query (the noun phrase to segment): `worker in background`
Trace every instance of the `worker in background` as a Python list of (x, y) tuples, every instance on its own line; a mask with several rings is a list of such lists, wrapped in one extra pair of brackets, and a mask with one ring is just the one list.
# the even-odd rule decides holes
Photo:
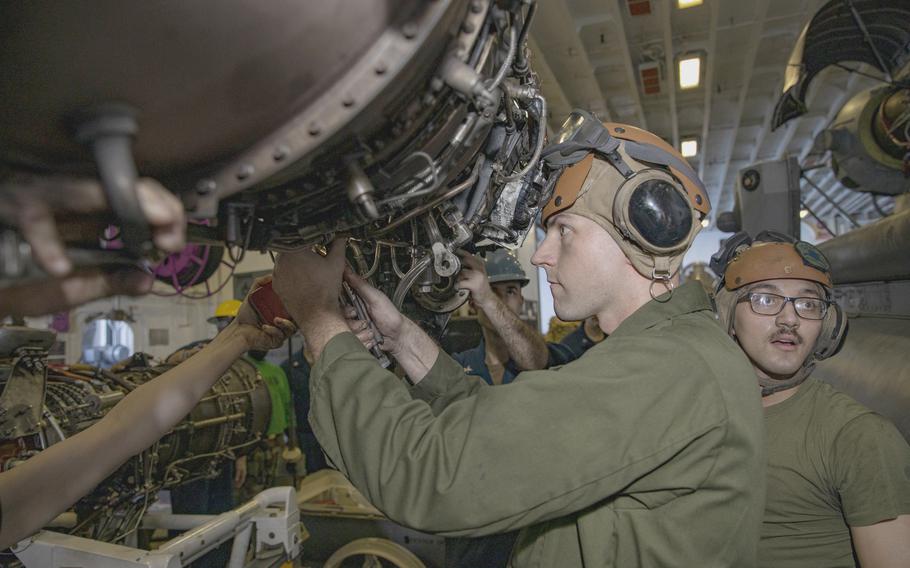
[[(587, 112), (575, 111), (543, 156), (552, 166), (565, 168), (542, 215), (547, 234), (531, 261), (547, 271), (557, 315), (570, 321), (595, 315), (608, 338), (558, 370), (526, 371), (505, 388), (466, 378), (463, 368), (378, 290), (345, 268), (344, 241), (336, 240), (325, 258), (307, 249), (278, 256), (273, 285), (317, 358), (311, 376), (311, 424), (329, 459), (372, 504), (398, 523), (448, 536), (481, 536), (522, 529), (510, 561), (512, 567), (535, 566), (754, 566), (764, 495), (764, 445), (761, 407), (749, 360), (717, 324), (707, 295), (697, 283), (675, 287), (679, 265), (710, 208), (704, 187), (680, 153), (654, 135), (627, 125), (603, 124)], [(366, 322), (346, 318), (338, 303), (343, 278), (362, 296), (383, 339), (377, 344), (396, 359), (413, 386), (409, 389), (364, 347), (376, 343)]]
[(735, 234), (712, 259), (712, 269), (721, 276), (716, 293), (716, 304), (721, 324), (738, 342), (751, 361), (761, 389), (767, 435), (767, 497), (759, 547), (759, 565), (770, 568), (853, 567), (858, 563), (865, 568), (910, 567), (910, 449), (893, 424), (843, 393), (811, 377), (816, 362), (838, 352), (847, 326), (846, 317), (832, 298), (832, 280), (828, 261), (815, 246), (778, 233), (765, 232), (752, 241), (746, 233)]
[(491, 385), (508, 384), (523, 370), (536, 370), (566, 363), (577, 358), (594, 343), (576, 336), (562, 344), (548, 344), (538, 331), (520, 318), (524, 300), (521, 290), (529, 281), (517, 258), (510, 251), (499, 249), (489, 254), (486, 260), (462, 252), (462, 269), (458, 277), (457, 286), (470, 292), (470, 304), (476, 311), (482, 334), (481, 342), (475, 347), (451, 356), (463, 366), (466, 374), (478, 376)]
[(296, 417), (297, 436), (303, 456), (304, 465), (306, 475), (329, 467), (324, 454), (307, 419), (310, 407), (309, 377), (314, 359), (304, 343), (301, 347), (292, 353), (291, 357), (282, 363), (281, 367), (287, 376), (293, 403), (293, 411)]
[(52, 446), (9, 471), (0, 473), (0, 550), (7, 548), (39, 530), (95, 487), (131, 457), (152, 445), (184, 418), (237, 358), (251, 349), (274, 349), (296, 330), (290, 321), (276, 319), (273, 325), (261, 325), (252, 307), (244, 302), (233, 323), (191, 358), (132, 391), (100, 420), (87, 429)]
[[(244, 455), (232, 460), (222, 460), (217, 476), (210, 478), (203, 478), (176, 486), (170, 489), (172, 512), (176, 514), (195, 514), (216, 515), (233, 509), (235, 505), (234, 491), (246, 483), (248, 468), (248, 457)], [(230, 299), (222, 302), (217, 306), (214, 315), (206, 321), (216, 327), (216, 337), (230, 326), (239, 313), (243, 303), (235, 299)], [(230, 540), (190, 564), (191, 568), (220, 568), (226, 565), (230, 556)], [(206, 347), (214, 339), (205, 339), (192, 342), (180, 348), (166, 358), (166, 363), (177, 364), (187, 360)], [(178, 536), (181, 531), (169, 531), (172, 538)]]
[(251, 450), (247, 456), (242, 457), (246, 462), (246, 480), (238, 486), (239, 503), (250, 499), (258, 493), (270, 487), (278, 485), (292, 485), (293, 483), (285, 473), (284, 462), (282, 458), (288, 448), (287, 431), (295, 421), (292, 415), (294, 411), (287, 377), (281, 367), (265, 359), (268, 352), (254, 350), (247, 353), (247, 359), (254, 364), (267, 387), (270, 397), (272, 411), (264, 439)]

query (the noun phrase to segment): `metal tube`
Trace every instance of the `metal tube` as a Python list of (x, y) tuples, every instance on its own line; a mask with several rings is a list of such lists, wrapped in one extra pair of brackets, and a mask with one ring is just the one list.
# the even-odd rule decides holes
[(220, 416), (202, 420), (196, 421), (189, 423), (195, 428), (203, 428), (222, 424), (230, 421), (239, 420), (244, 417), (244, 413), (236, 413), (228, 415)]
[(480, 168), (485, 160), (481, 157), (478, 159), (474, 169), (468, 179), (458, 184), (430, 202), (411, 211), (379, 231), (373, 234), (374, 237), (378, 237), (387, 233), (406, 222), (445, 201), (455, 196), (471, 186), (476, 182)]
[(146, 513), (143, 517), (140, 528), (147, 529), (161, 529), (187, 531), (195, 528), (214, 519), (217, 515), (189, 514), (155, 513)]
[(232, 547), (228, 568), (243, 568), (245, 561), (247, 552), (249, 545), (253, 525), (251, 522), (235, 536)]
[(236, 509), (220, 514), (210, 521), (187, 532), (171, 540), (159, 547), (158, 552), (165, 554), (175, 554), (181, 557), (187, 563), (193, 561), (195, 557), (211, 548), (214, 543), (220, 543), (233, 535), (235, 528), (250, 517), (253, 513), (259, 509), (259, 504), (255, 501), (251, 501)]
[(910, 210), (885, 218), (822, 243), (818, 247), (826, 256), (831, 264), (831, 271), (835, 284), (910, 279), (910, 261), (907, 254), (910, 249)]

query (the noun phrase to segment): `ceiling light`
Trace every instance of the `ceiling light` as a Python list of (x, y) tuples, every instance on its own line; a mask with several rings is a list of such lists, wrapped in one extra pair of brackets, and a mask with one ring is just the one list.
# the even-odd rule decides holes
[(677, 4), (679, 9), (684, 9), (693, 7), (698, 6), (703, 4), (703, 0), (678, 0)]
[(691, 138), (682, 140), (681, 145), (681, 152), (682, 156), (687, 158), (696, 156), (698, 153), (698, 142), (696, 138)]
[(682, 89), (689, 89), (698, 87), (700, 83), (701, 56), (688, 56), (679, 60), (679, 87)]
[(807, 217), (809, 213), (810, 212), (806, 209), (801, 209), (799, 213), (799, 216), (801, 219)]
[(709, 227), (710, 223), (710, 219), (706, 218), (700, 222), (703, 228), (705, 228)]

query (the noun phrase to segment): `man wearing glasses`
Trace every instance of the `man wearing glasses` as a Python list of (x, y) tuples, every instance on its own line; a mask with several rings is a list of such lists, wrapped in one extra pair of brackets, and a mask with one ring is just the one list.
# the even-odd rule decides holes
[(716, 293), (716, 306), (722, 324), (738, 342), (752, 363), (762, 390), (768, 446), (767, 498), (759, 548), (759, 565), (778, 568), (817, 566), (834, 567), (875, 566), (910, 566), (910, 448), (891, 423), (844, 394), (810, 376), (816, 362), (837, 353), (846, 332), (846, 317), (832, 300), (832, 282), (827, 261), (817, 248), (778, 233), (764, 232), (753, 243), (744, 232), (732, 237), (712, 259), (712, 267), (723, 275)]

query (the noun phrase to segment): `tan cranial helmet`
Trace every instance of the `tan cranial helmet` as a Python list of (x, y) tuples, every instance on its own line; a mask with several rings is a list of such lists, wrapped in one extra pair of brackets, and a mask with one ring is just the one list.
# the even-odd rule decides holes
[(711, 259), (711, 269), (720, 276), (715, 294), (715, 303), (719, 320), (726, 331), (732, 335), (736, 306), (749, 291), (751, 285), (765, 280), (784, 279), (798, 279), (814, 282), (822, 288), (830, 306), (822, 322), (822, 327), (814, 349), (801, 368), (792, 378), (786, 381), (765, 380), (762, 384), (763, 396), (797, 385), (809, 375), (816, 362), (836, 354), (843, 344), (847, 329), (847, 320), (842, 310), (832, 299), (833, 285), (828, 261), (818, 249), (809, 243), (797, 240), (780, 233), (765, 231), (756, 236), (754, 241), (744, 232), (738, 233), (727, 240), (718, 252)]
[(707, 193), (694, 171), (678, 151), (655, 135), (632, 126), (613, 123), (602, 123), (585, 111), (574, 111), (564, 125), (556, 141), (543, 152), (544, 158), (552, 167), (564, 167), (553, 194), (542, 213), (542, 223), (563, 210), (583, 216), (596, 222), (612, 236), (639, 273), (653, 280), (668, 279), (678, 271), (684, 254), (702, 227), (700, 222), (711, 211)]

